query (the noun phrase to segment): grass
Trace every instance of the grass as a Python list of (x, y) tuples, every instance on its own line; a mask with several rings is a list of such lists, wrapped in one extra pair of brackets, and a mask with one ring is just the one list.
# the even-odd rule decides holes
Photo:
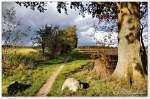
[[(65, 58), (69, 56), (69, 62), (73, 63), (77, 65), (75, 66), (77, 67), (71, 66), (65, 70), (66, 72), (72, 70), (76, 69), (75, 68), (80, 66), (80, 64), (84, 64), (85, 62), (86, 57), (85, 57), (82, 55), (73, 51), (74, 52), (68, 52), (70, 53), (60, 55), (53, 59), (51, 59), (47, 61), (41, 62), (34, 65), (30, 68), (26, 69), (21, 69), (23, 68), (18, 67), (14, 69), (3, 69), (2, 76), (2, 96), (8, 96), (7, 90), (8, 86), (17, 81), (22, 84), (31, 84), (31, 86), (23, 91), (19, 91), (15, 94), (11, 95), (14, 96), (34, 96), (47, 79), (58, 66), (64, 62)], [(30, 52), (20, 56), (29, 56), (30, 59), (32, 57), (35, 58), (38, 56), (40, 57), (38, 53), (40, 52)], [(20, 55), (20, 54), (21, 53), (17, 54)], [(71, 63), (67, 64), (69, 65)], [(16, 61), (15, 59), (14, 61)], [(15, 90), (17, 90), (16, 88)]]
[(55, 69), (55, 68), (59, 66), (59, 64), (49, 65), (51, 66), (47, 65), (44, 65), (44, 67), (41, 63), (38, 68), (34, 69), (23, 70), (17, 69), (13, 71), (12, 70), (13, 74), (12, 75), (5, 77), (7, 76), (3, 76), (3, 80), (2, 84), (3, 88), (2, 87), (3, 91), (3, 96), (7, 96), (7, 88), (12, 82), (17, 81), (20, 83), (31, 84), (31, 87), (27, 89), (23, 92), (20, 92), (15, 95), (16, 96), (33, 96), (41, 86), (46, 80), (49, 76)]
[(81, 68), (82, 65), (87, 63), (88, 62), (90, 61), (88, 60), (75, 60), (73, 61), (66, 64), (68, 65), (65, 65), (65, 66), (61, 72), (57, 77), (51, 91), (49, 94), (51, 96), (57, 96), (61, 95), (61, 87), (66, 78), (67, 76), (68, 78), (69, 73), (77, 69)]
[(2, 50), (3, 52), (2, 51), (3, 59), (2, 64), (3, 64), (2, 68), (5, 69), (14, 69), (20, 66), (25, 67), (31, 67), (35, 61), (42, 60), (42, 59), (46, 59), (46, 55), (45, 57), (40, 51), (40, 49), (26, 48), (7, 48), (6, 50), (6, 48)]
[[(85, 67), (81, 69), (82, 65), (90, 61), (88, 60), (76, 60), (67, 64), (63, 69), (56, 79), (56, 80), (53, 86), (51, 92), (47, 95), (50, 96), (147, 96), (147, 89), (146, 85), (143, 84), (142, 86), (136, 85), (132, 87), (130, 87), (125, 83), (127, 82), (116, 80), (100, 80), (95, 77), (92, 77), (87, 74), (91, 71), (86, 68), (88, 67)], [(76, 79), (82, 81), (80, 82), (88, 83), (90, 88), (84, 89), (78, 88), (80, 89), (76, 92), (72, 92), (68, 90), (61, 91), (61, 88), (65, 80), (71, 77), (72, 77)]]
[[(23, 91), (20, 91), (13, 95), (14, 96), (34, 96), (36, 93), (47, 79), (56, 68), (62, 63), (63, 63), (66, 57), (70, 57), (68, 62), (64, 67), (63, 69), (57, 77), (55, 82), (52, 88), (51, 92), (49, 92), (48, 96), (146, 96), (147, 94), (147, 89), (146, 85), (142, 85), (141, 87), (137, 86), (132, 87), (132, 88), (126, 85), (125, 82), (116, 80), (107, 80), (103, 81), (98, 79), (95, 77), (89, 76), (90, 69), (84, 64), (86, 64), (90, 61), (87, 57), (87, 56), (81, 54), (74, 51), (59, 56), (54, 59), (50, 59), (50, 60), (44, 62), (38, 63), (31, 68), (25, 69), (18, 68), (14, 69), (6, 70), (3, 69), (2, 73), (2, 95), (4, 96), (8, 96), (7, 91), (7, 87), (14, 82), (17, 81), (20, 83), (27, 84), (31, 84), (31, 87), (28, 88)], [(89, 88), (85, 89), (80, 88), (77, 92), (71, 92), (68, 90), (64, 90), (62, 93), (61, 88), (63, 83), (68, 77), (72, 77), (83, 82), (85, 82), (89, 84)], [(35, 56), (36, 58), (36, 52), (32, 52)], [(29, 54), (29, 53), (27, 55), (31, 56)]]
[(7, 87), (14, 82), (17, 81), (20, 83), (27, 84), (31, 84), (31, 87), (30, 87), (25, 90), (21, 92), (16, 92), (18, 93), (12, 96), (34, 96), (35, 94), (51, 74), (59, 65), (60, 67), (60, 64), (64, 62), (64, 57), (66, 57), (66, 55), (62, 55), (54, 59), (48, 60), (50, 61), (43, 62), (32, 67), (33, 68), (25, 69), (20, 69), (19, 67), (15, 69), (7, 70), (3, 70), (2, 81), (2, 95), (4, 96), (8, 96), (7, 91)]
[(8, 48), (6, 49), (9, 53), (13, 53), (16, 52), (16, 54), (26, 55), (32, 53), (33, 52), (37, 52), (41, 49), (28, 48)]

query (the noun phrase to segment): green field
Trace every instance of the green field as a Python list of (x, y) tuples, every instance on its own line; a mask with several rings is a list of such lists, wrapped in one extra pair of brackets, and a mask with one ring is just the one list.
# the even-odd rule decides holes
[[(101, 80), (90, 74), (90, 71), (91, 73), (93, 67), (88, 66), (92, 61), (90, 58), (85, 55), (74, 51), (64, 54), (58, 56), (54, 58), (45, 60), (40, 62), (37, 62), (38, 57), (42, 57), (42, 55), (39, 49), (38, 50), (32, 49), (27, 49), (23, 48), (25, 49), (17, 49), (18, 53), (14, 55), (22, 55), (18, 57), (23, 57), (20, 59), (25, 60), (29, 58), (32, 58), (32, 62), (36, 61), (37, 63), (32, 65), (30, 64), (27, 65), (31, 65), (30, 68), (20, 68), (20, 66), (16, 67), (12, 69), (3, 69), (2, 74), (2, 96), (9, 96), (8, 93), (8, 86), (17, 81), (22, 84), (31, 85), (31, 86), (23, 90), (17, 89), (14, 90), (19, 90), (15, 93), (11, 94), (11, 96), (35, 96), (35, 95), (39, 90), (45, 82), (47, 79), (52, 73), (58, 67), (63, 63), (66, 58), (69, 58), (69, 60), (66, 64), (62, 70), (58, 75), (53, 85), (51, 90), (48, 95), (49, 96), (146, 96), (147, 94), (147, 90), (146, 85), (141, 86), (140, 88), (135, 86), (131, 88), (130, 87), (126, 85), (124, 81), (113, 80), (109, 79), (105, 80)], [(82, 82), (86, 83), (90, 86), (87, 89), (81, 88), (76, 92), (71, 92), (67, 89), (62, 92), (61, 89), (62, 85), (65, 80), (65, 79), (69, 78), (72, 77)], [(14, 60), (17, 62), (21, 62), (23, 61), (18, 61), (18, 59)], [(10, 51), (9, 56), (13, 53)], [(28, 52), (24, 53), (24, 51), (25, 50)], [(12, 92), (14, 91), (13, 89)]]
[[(20, 66), (10, 69), (3, 68), (2, 79), (2, 95), (4, 96), (8, 96), (8, 86), (17, 81), (22, 84), (32, 85), (30, 87), (22, 91), (21, 92), (19, 89), (15, 89), (15, 90), (19, 90), (18, 92), (11, 95), (13, 96), (34, 96), (36, 93), (45, 82), (50, 75), (51, 75), (53, 71), (55, 71), (58, 66), (59, 66), (64, 62), (65, 58), (69, 57), (69, 62), (68, 64), (72, 63), (76, 63), (76, 67), (77, 65), (78, 67), (82, 64), (86, 63), (87, 60), (83, 60), (87, 58), (83, 56), (82, 55), (75, 52), (69, 52), (71, 53), (63, 54), (55, 58), (42, 61), (42, 62), (37, 63), (33, 65), (29, 68), (20, 68)], [(24, 59), (26, 60), (28, 55), (29, 58), (36, 58), (40, 57), (39, 53), (40, 55), (39, 49), (37, 50), (30, 48), (18, 48), (16, 49), (12, 49), (17, 51), (17, 53), (15, 57), (22, 57), (21, 59), (24, 60)], [(20, 63), (18, 63), (18, 60), (17, 58), (16, 60), (13, 58), (14, 55), (12, 50), (8, 49), (9, 53), (8, 54), (12, 56), (8, 56), (12, 59), (12, 57), (14, 62), (15, 61), (19, 64), (22, 62), (20, 61), (19, 61)], [(76, 68), (74, 66), (70, 66), (71, 70), (72, 69)], [(30, 65), (29, 63), (28, 65)], [(13, 90), (12, 91), (13, 93)]]

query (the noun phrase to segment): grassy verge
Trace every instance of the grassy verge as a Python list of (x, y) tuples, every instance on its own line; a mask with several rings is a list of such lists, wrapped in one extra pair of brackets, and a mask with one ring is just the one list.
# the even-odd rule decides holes
[(62, 95), (61, 88), (62, 85), (65, 80), (69, 75), (71, 72), (77, 69), (81, 68), (82, 65), (87, 63), (88, 62), (90, 61), (88, 60), (75, 60), (70, 62), (66, 64), (68, 65), (65, 65), (65, 66), (61, 72), (57, 77), (53, 86), (50, 93), (47, 95), (52, 96), (61, 96)]
[[(23, 91), (19, 91), (15, 94), (12, 95), (15, 96), (34, 96), (35, 94), (46, 80), (51, 74), (60, 64), (64, 62), (64, 59), (65, 55), (63, 55), (56, 58), (57, 59), (52, 59), (46, 62), (45, 62), (38, 64), (32, 68), (26, 69), (21, 69), (19, 68), (8, 70), (3, 71), (2, 78), (2, 95), (4, 96), (8, 96), (7, 91), (7, 87), (14, 82), (17, 81), (20, 83), (27, 84), (31, 84), (31, 87), (28, 88)], [(13, 89), (16, 90), (18, 89)]]

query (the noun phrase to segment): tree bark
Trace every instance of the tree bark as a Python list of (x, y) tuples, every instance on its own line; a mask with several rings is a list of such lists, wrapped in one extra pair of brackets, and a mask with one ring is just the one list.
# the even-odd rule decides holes
[(45, 46), (42, 42), (42, 52), (44, 55), (45, 51)]
[(120, 12), (118, 14), (118, 28), (119, 32), (118, 37), (119, 37), (118, 54), (118, 62), (115, 70), (112, 76), (120, 79), (125, 80), (130, 84), (131, 84), (135, 83), (140, 82), (140, 83), (144, 81), (145, 75), (144, 67), (142, 63), (140, 49), (141, 51), (140, 34), (140, 13), (139, 4), (134, 2), (126, 2), (128, 3), (123, 2), (121, 3), (120, 4), (119, 10)]
[(140, 34), (142, 49), (141, 47), (141, 52), (142, 56), (141, 54), (142, 61), (142, 65), (143, 63), (145, 73), (147, 74), (147, 54), (146, 49), (144, 44), (143, 37), (142, 35), (143, 31), (144, 28), (142, 24), (141, 25)]

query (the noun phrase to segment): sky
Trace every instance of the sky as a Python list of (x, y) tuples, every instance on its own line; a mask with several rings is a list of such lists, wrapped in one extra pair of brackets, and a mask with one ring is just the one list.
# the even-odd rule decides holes
[[(62, 27), (66, 27), (72, 25), (70, 26), (76, 25), (77, 29), (78, 42), (78, 46), (96, 45), (96, 41), (97, 40), (103, 41), (103, 37), (106, 35), (110, 34), (112, 32), (107, 32), (105, 31), (105, 27), (108, 27), (112, 25), (116, 24), (115, 20), (109, 23), (103, 21), (99, 23), (97, 18), (92, 18), (92, 16), (86, 13), (85, 17), (82, 17), (79, 13), (78, 11), (74, 11), (74, 9), (68, 9), (68, 15), (67, 15), (64, 13), (58, 13), (56, 6), (57, 6), (57, 2), (48, 3), (46, 8), (48, 9), (43, 13), (41, 13), (37, 10), (34, 11), (29, 8), (25, 8), (24, 6), (20, 6), (13, 2), (3, 2), (2, 5), (2, 15), (4, 14), (6, 9), (13, 7), (15, 8), (16, 12), (16, 19), (18, 22), (19, 20), (21, 24), (19, 28), (25, 31), (26, 31), (25, 29), (29, 26), (31, 26), (31, 31), (27, 33), (29, 35), (23, 39), (23, 44), (27, 46), (31, 46), (32, 44), (31, 38), (34, 34), (36, 30), (37, 30), (46, 24), (51, 25), (49, 24), (54, 24), (59, 25)], [(94, 30), (93, 25), (95, 24), (99, 24), (97, 25), (101, 27), (93, 36)], [(113, 32), (112, 38), (118, 39), (117, 38), (117, 33)], [(144, 29), (144, 35), (147, 35), (147, 29), (148, 28)], [(118, 41), (116, 43), (113, 47), (117, 46)], [(144, 18), (142, 21), (144, 23), (146, 22)], [(145, 38), (145, 40), (145, 45), (147, 45), (147, 42)], [(97, 39), (95, 40), (94, 38), (96, 38)], [(147, 38), (146, 37), (146, 36), (143, 37)]]

